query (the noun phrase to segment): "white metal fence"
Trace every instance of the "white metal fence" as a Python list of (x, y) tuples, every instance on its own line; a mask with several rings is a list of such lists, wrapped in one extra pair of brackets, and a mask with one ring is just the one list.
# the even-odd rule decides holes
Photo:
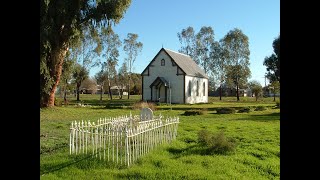
[(165, 118), (161, 116), (153, 116), (152, 120), (142, 121), (139, 115), (134, 116), (130, 115), (131, 116), (122, 116), (115, 118), (107, 118), (99, 119), (97, 123), (86, 121), (78, 122), (76, 121), (71, 123), (70, 134), (70, 154), (91, 154), (98, 158), (122, 164), (130, 165), (140, 157), (144, 155), (157, 146), (163, 143), (169, 143), (176, 138), (178, 125), (179, 121), (179, 117), (169, 117)]

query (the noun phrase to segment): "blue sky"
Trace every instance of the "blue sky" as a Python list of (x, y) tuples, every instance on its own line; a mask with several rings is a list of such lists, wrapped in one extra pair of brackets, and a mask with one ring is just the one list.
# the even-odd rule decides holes
[[(280, 0), (199, 0), (195, 1), (187, 0), (132, 0), (131, 4), (120, 23), (114, 26), (114, 31), (119, 35), (121, 40), (125, 39), (128, 33), (135, 33), (139, 36), (138, 41), (143, 42), (143, 49), (135, 61), (133, 71), (140, 74), (162, 47), (177, 51), (179, 50), (181, 46), (177, 37), (177, 33), (191, 25), (197, 33), (202, 26), (211, 26), (215, 34), (214, 38), (217, 41), (221, 39), (231, 30), (235, 28), (241, 29), (243, 33), (247, 35), (249, 39), (250, 57), (251, 80), (258, 80), (263, 86), (265, 82), (264, 76), (266, 68), (263, 64), (264, 58), (273, 53), (272, 42), (280, 33)], [(121, 66), (126, 55), (123, 51), (123, 45), (120, 49), (120, 54), (118, 68)], [(92, 68), (89, 75), (93, 77), (100, 68)]]

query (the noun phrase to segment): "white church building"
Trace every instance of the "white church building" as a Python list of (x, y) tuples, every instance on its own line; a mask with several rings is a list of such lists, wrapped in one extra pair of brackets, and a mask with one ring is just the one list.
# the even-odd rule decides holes
[(204, 103), (208, 103), (208, 77), (202, 69), (192, 60), (190, 56), (164, 48), (161, 48), (157, 54), (143, 71), (141, 74), (142, 76), (142, 99), (145, 101), (151, 101), (156, 102), (184, 104)]

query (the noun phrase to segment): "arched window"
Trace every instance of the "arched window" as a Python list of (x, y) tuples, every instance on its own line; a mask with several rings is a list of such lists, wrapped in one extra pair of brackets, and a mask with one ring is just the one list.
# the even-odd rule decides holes
[(161, 61), (161, 66), (165, 66), (165, 60), (163, 58)]
[(190, 98), (191, 94), (191, 80), (189, 80), (188, 87), (188, 95)]
[(203, 96), (206, 96), (205, 91), (206, 93), (205, 89), (206, 90), (205, 82), (203, 82)]
[(199, 96), (199, 81), (197, 81), (197, 87), (195, 88), (197, 88), (196, 92), (196, 96)]

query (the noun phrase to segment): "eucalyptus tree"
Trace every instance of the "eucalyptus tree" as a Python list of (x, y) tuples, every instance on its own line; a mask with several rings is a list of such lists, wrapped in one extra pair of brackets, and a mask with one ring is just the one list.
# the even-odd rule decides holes
[(79, 64), (77, 64), (76, 63), (75, 68), (73, 75), (74, 81), (76, 85), (76, 89), (77, 101), (80, 101), (79, 95), (80, 93), (80, 87), (83, 81), (88, 78), (89, 73), (85, 67)]
[(118, 63), (119, 52), (118, 48), (122, 45), (122, 43), (118, 35), (111, 30), (109, 29), (105, 29), (107, 30), (103, 31), (104, 36), (103, 40), (103, 44), (105, 51), (104, 55), (103, 55), (106, 61), (105, 66), (105, 72), (107, 77), (108, 85), (108, 90), (110, 99), (112, 100), (111, 81), (117, 74), (116, 70), (116, 66)]
[(278, 81), (272, 81), (269, 86), (269, 89), (272, 91), (274, 99), (272, 100), (275, 101), (276, 93), (280, 93), (280, 82)]
[(128, 83), (129, 77), (128, 79), (128, 74), (127, 63), (125, 62), (124, 61), (118, 72), (117, 81), (117, 86), (120, 87), (119, 95), (119, 99), (122, 99), (123, 93), (123, 86), (124, 88), (127, 83)]
[(214, 32), (211, 26), (203, 26), (200, 30), (196, 35), (195, 58), (194, 56), (194, 59), (199, 66), (202, 67), (206, 74), (208, 74), (210, 69), (209, 66), (212, 62), (211, 63), (210, 53), (210, 49), (214, 41)]
[(96, 80), (98, 85), (100, 85), (100, 101), (102, 101), (102, 99), (104, 92), (104, 87), (105, 83), (107, 80), (108, 79), (106, 71), (100, 70), (102, 71), (100, 71), (94, 76)]
[(249, 58), (250, 53), (249, 46), (249, 39), (240, 29), (236, 28), (234, 29), (229, 31), (224, 37), (221, 41), (223, 50), (225, 51), (225, 56), (227, 59), (228, 64), (227, 67), (227, 74), (226, 78), (227, 78), (229, 83), (233, 83), (236, 87), (236, 91), (237, 101), (239, 101), (239, 87), (240, 83), (246, 84), (247, 80), (251, 76), (251, 72), (249, 66), (250, 65)]
[(219, 84), (219, 91), (220, 101), (222, 98), (222, 86), (225, 81), (226, 73), (226, 67), (228, 64), (228, 62), (226, 56), (227, 53), (226, 52), (221, 46), (220, 42), (216, 41), (215, 41), (211, 44), (210, 49), (210, 60), (211, 58), (210, 66), (209, 66), (215, 81), (215, 83)]
[(273, 42), (273, 47), (274, 53), (270, 56), (265, 58), (263, 64), (263, 65), (267, 67), (267, 77), (270, 81), (271, 82), (275, 81), (279, 81), (280, 84), (280, 34)]
[(254, 80), (253, 80), (249, 82), (248, 85), (248, 86), (252, 92), (255, 96), (256, 98), (256, 102), (258, 99), (258, 97), (262, 95), (262, 91), (263, 89), (261, 85), (258, 81)]
[(128, 65), (129, 78), (128, 83), (128, 100), (130, 97), (130, 85), (132, 69), (134, 63), (138, 54), (142, 51), (143, 45), (142, 43), (137, 41), (138, 37), (138, 35), (137, 34), (129, 33), (128, 32), (126, 40), (125, 38), (124, 41), (124, 49), (125, 53), (129, 56), (126, 59), (126, 61)]
[(63, 98), (66, 105), (67, 99), (67, 91), (70, 87), (69, 81), (72, 79), (72, 74), (74, 70), (75, 63), (76, 61), (71, 58), (68, 52), (65, 61), (63, 65), (61, 77), (61, 83), (59, 85), (61, 90), (62, 90), (62, 88), (64, 93)]
[(181, 45), (181, 48), (179, 50), (180, 53), (183, 53), (190, 56), (193, 60), (195, 57), (196, 45), (195, 32), (193, 28), (193, 27), (190, 26), (185, 29), (182, 29), (182, 31), (178, 33), (177, 34), (179, 41)]
[(49, 107), (54, 106), (54, 102), (55, 92), (60, 80), (63, 65), (66, 54), (69, 49), (71, 41), (78, 38), (82, 34), (84, 27), (88, 27), (91, 31), (96, 31), (102, 27), (111, 26), (118, 23), (122, 19), (125, 12), (131, 3), (131, 0), (86, 0), (82, 1), (78, 0), (41, 0), (40, 3), (40, 107)]

